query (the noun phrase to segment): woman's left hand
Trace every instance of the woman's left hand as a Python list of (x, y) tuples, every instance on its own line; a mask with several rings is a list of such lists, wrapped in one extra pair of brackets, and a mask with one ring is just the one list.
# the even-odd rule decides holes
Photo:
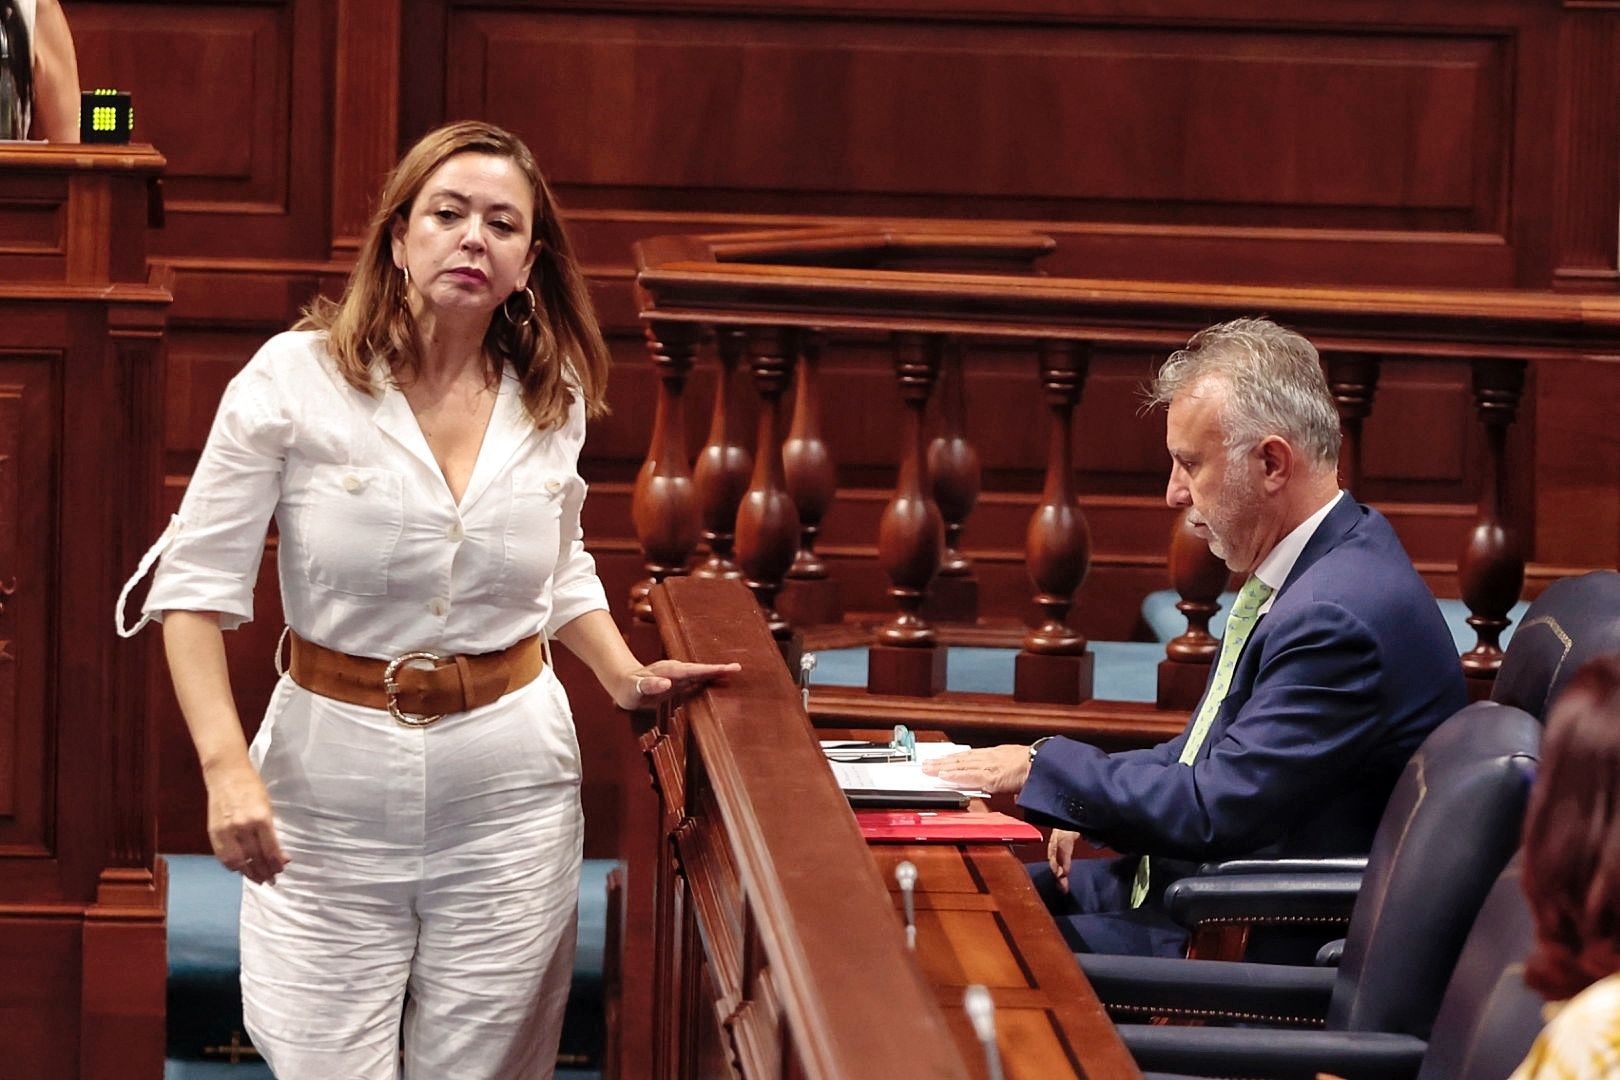
[(701, 664), (670, 660), (661, 660), (628, 672), (614, 693), (615, 702), (626, 710), (649, 709), (669, 699), (682, 697), (741, 669), (740, 664)]

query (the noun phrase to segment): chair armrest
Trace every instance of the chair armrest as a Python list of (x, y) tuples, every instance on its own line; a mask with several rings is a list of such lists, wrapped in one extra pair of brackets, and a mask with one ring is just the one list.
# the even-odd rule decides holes
[(1275, 1030), (1232, 1028), (1152, 1026), (1127, 1024), (1118, 1026), (1123, 1041), (1143, 1070), (1170, 1071), (1201, 1076), (1296, 1077), (1321, 1072), (1365, 1080), (1412, 1080), (1417, 1074), (1428, 1046), (1425, 1041), (1412, 1036), (1378, 1032)]
[(1338, 967), (1341, 962), (1344, 949), (1346, 944), (1345, 939), (1341, 938), (1325, 943), (1318, 951), (1315, 958), (1315, 966), (1334, 968)]
[(1084, 973), (1111, 1014), (1127, 1020), (1157, 1016), (1278, 1024), (1319, 1025), (1326, 1014), (1337, 974), (1335, 970), (1291, 965), (1244, 963), (1187, 959), (1082, 954), (1079, 958)]
[(1246, 858), (1204, 863), (1198, 867), (1197, 874), (1203, 876), (1262, 873), (1363, 873), (1368, 859), (1363, 855), (1313, 858)]
[(1189, 928), (1212, 922), (1286, 923), (1347, 923), (1361, 885), (1361, 875), (1353, 873), (1314, 873), (1258, 874), (1189, 876), (1170, 883), (1165, 894), (1166, 909), (1173, 920)]

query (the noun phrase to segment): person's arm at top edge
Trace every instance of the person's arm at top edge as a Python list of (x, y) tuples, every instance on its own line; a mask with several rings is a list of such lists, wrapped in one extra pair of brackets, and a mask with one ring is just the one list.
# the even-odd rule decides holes
[(35, 27), (33, 71), (35, 88), (30, 136), (56, 143), (78, 143), (80, 139), (80, 87), (75, 48), (64, 12), (58, 0), (38, 0)]

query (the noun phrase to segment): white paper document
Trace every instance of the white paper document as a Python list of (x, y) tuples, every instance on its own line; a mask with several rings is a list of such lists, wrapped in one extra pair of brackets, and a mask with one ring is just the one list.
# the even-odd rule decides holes
[(958, 791), (971, 796), (981, 796), (985, 794), (923, 773), (919, 764), (914, 762), (857, 763), (833, 761), (829, 763), (841, 790), (906, 792), (925, 791)]

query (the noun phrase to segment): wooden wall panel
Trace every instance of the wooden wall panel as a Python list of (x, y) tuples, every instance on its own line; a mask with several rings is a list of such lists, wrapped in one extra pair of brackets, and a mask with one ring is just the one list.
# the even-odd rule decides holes
[(1533, 458), (1534, 532), (1529, 538), (1537, 560), (1556, 566), (1606, 565), (1620, 569), (1620, 429), (1615, 402), (1620, 401), (1620, 357), (1610, 363), (1585, 365), (1577, 377), (1571, 372), (1540, 379), (1533, 407), (1537, 438), (1523, 451)]
[(0, 519), (8, 526), (0, 531), (0, 855), (50, 855), (53, 817), (50, 801), (51, 747), (48, 700), (52, 654), (49, 598), (55, 590), (53, 555), (60, 509), (55, 500), (53, 472), (60, 445), (60, 400), (56, 375), (62, 362), (61, 352), (0, 352)]
[(925, 12), (891, 4), (730, 6), (732, 15), (686, 5), (616, 5), (611, 13), (494, 2), (417, 3), (410, 5), (428, 27), (449, 27), (442, 112), (423, 108), (405, 126), (416, 131), (442, 116), (485, 115), (525, 133), (571, 206), (604, 212), (596, 223), (619, 248), (635, 214), (668, 214), (676, 232), (724, 216), (969, 216), (1033, 222), (1061, 238), (1052, 271), (1097, 276), (1255, 281), (1510, 285), (1550, 279), (1553, 76), (1562, 51), (1584, 60), (1590, 78), (1560, 107), (1578, 123), (1602, 128), (1611, 118), (1587, 93), (1603, 54), (1604, 26), (1561, 33), (1557, 14), (1543, 5), (1426, 3), (1369, 12), (1364, 4), (1182, 4), (1147, 15), (1130, 4), (960, 3)]
[[(969, 198), (987, 215), (1172, 221), (1187, 225), (1245, 224), (1380, 227), (1500, 234), (1506, 191), (1503, 112), (1512, 70), (1506, 39), (1246, 30), (1191, 30), (874, 21), (694, 18), (687, 14), (564, 15), (471, 11), (454, 20), (451, 49), (471, 62), (451, 66), (449, 108), (529, 130), (554, 182), (564, 191), (610, 189), (616, 199), (645, 197), (659, 190), (722, 189), (729, 200), (813, 200), (822, 211), (921, 197)], [(1380, 153), (1344, 135), (1381, 132)]]
[(66, 275), (68, 182), (61, 176), (41, 175), (18, 178), (8, 189), (0, 206), (0, 280), (19, 281), (58, 278)]
[(1614, 122), (1615, 102), (1620, 99), (1620, 27), (1610, 10), (1570, 13), (1562, 28), (1563, 73), (1558, 85), (1560, 100), (1557, 114), (1558, 214), (1556, 228), (1559, 255), (1554, 280), (1565, 288), (1612, 290), (1620, 281), (1613, 227), (1615, 208), (1620, 201), (1620, 171), (1614, 164), (1620, 157), (1620, 134)]
[(80, 924), (67, 918), (31, 917), (8, 911), (0, 904), (0, 1024), (0, 1076), (22, 1080), (78, 1077), (79, 1059)]
[(128, 89), (134, 94), (136, 136), (164, 149), (170, 163), (164, 179), (168, 221), (153, 237), (154, 253), (220, 258), (281, 256), (325, 257), (328, 247), (332, 29), (329, 5), (319, 0), (257, 0), (165, 3), (126, 0), (74, 4), (71, 17), (83, 86)]
[(337, 0), (336, 80), (333, 137), (332, 252), (351, 257), (370, 218), (383, 174), (394, 156), (398, 127), (401, 4), (396, 0)]
[[(289, 11), (285, 5), (236, 4), (189, 7), (157, 4), (143, 11), (145, 25), (109, 27), (104, 21), (106, 9), (93, 6), (74, 11), (75, 42), (86, 66), (113, 87), (140, 86), (143, 92), (136, 109), (140, 136), (170, 149), (164, 183), (168, 209), (176, 213), (221, 213), (229, 206), (245, 213), (271, 213), (285, 210), (288, 190), (286, 122), (290, 80)], [(188, 58), (185, 64), (174, 63), (178, 54)]]

